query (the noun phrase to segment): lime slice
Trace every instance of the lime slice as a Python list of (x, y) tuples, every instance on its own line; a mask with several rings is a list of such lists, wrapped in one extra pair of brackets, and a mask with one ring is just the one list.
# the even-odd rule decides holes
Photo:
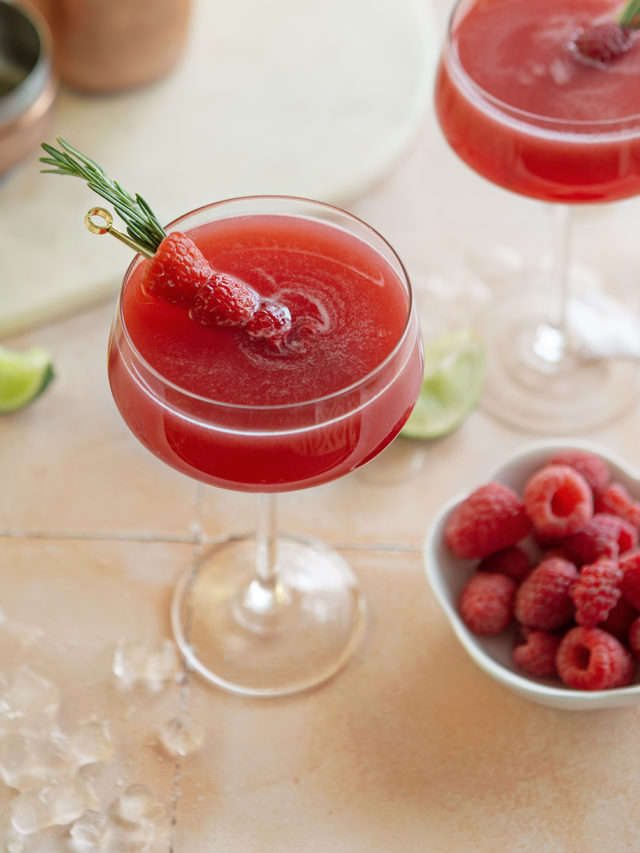
[(425, 343), (425, 373), (419, 397), (412, 413), (402, 430), (402, 435), (410, 438), (427, 439), (443, 436), (457, 428), (476, 406), (482, 394), (485, 380), (485, 349), (483, 341), (473, 329), (461, 328)]
[(54, 374), (50, 355), (44, 348), (35, 347), (19, 352), (0, 346), (0, 413), (6, 413), (15, 411), (25, 406), (34, 400), (42, 393), (53, 378)]

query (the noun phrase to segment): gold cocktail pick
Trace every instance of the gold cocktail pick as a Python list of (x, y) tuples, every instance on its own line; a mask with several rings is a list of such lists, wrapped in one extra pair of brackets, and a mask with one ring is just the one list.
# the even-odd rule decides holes
[[(89, 231), (95, 234), (102, 235), (108, 233), (130, 248), (148, 258), (153, 257), (153, 252), (146, 246), (124, 233), (113, 227), (113, 216), (109, 211), (101, 207), (92, 207), (87, 213), (84, 218), (84, 222)], [(93, 217), (99, 217), (102, 221), (97, 223)]]

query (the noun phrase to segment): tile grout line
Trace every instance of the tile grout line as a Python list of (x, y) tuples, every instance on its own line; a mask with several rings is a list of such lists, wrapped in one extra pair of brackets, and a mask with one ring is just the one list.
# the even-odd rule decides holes
[[(112, 541), (119, 542), (167, 544), (189, 544), (204, 547), (217, 544), (229, 536), (209, 537), (203, 535), (201, 527), (188, 535), (162, 535), (151, 533), (140, 533), (116, 532), (109, 533), (76, 531), (56, 532), (41, 530), (28, 531), (20, 530), (0, 530), (0, 539), (17, 540), (83, 541), (104, 542)], [(386, 551), (394, 553), (421, 553), (423, 545), (409, 542), (373, 542), (367, 543), (348, 541), (336, 541), (328, 544), (335, 550), (364, 552), (369, 551)]]

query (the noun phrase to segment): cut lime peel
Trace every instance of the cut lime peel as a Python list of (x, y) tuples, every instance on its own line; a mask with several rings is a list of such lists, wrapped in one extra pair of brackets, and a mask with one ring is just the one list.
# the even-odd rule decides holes
[(0, 414), (7, 414), (18, 411), (31, 403), (41, 395), (54, 379), (55, 375), (51, 357), (48, 351), (41, 347), (35, 347), (19, 352), (0, 345)]
[(418, 401), (401, 434), (412, 439), (432, 439), (441, 437), (457, 429), (476, 407), (483, 393), (486, 370), (486, 359), (484, 342), (475, 330), (465, 327), (443, 335), (425, 344), (425, 373)]

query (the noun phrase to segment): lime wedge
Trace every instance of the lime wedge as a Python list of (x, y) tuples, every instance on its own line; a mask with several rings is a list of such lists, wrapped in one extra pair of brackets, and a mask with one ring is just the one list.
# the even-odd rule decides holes
[(42, 393), (53, 378), (54, 373), (50, 355), (44, 348), (35, 347), (19, 352), (0, 346), (0, 413), (7, 413), (15, 411), (25, 406), (34, 400)]
[(443, 436), (460, 426), (477, 404), (483, 392), (486, 368), (484, 343), (476, 331), (469, 328), (461, 328), (443, 335), (425, 344), (425, 372), (419, 398), (401, 434), (409, 438), (428, 439)]

